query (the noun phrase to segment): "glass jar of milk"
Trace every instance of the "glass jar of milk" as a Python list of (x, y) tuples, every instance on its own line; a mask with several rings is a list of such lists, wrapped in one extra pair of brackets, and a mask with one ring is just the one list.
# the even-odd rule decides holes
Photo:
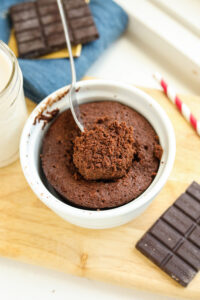
[(22, 73), (18, 64), (17, 60), (12, 51), (8, 48), (6, 44), (0, 41), (0, 167), (3, 167), (16, 160), (18, 157), (19, 142), (22, 129), (27, 116), (27, 112), (23, 90), (23, 80)]

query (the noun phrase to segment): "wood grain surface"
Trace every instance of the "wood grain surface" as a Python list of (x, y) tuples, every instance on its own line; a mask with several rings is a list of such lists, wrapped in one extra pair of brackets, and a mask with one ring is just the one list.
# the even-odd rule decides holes
[[(162, 92), (145, 88), (145, 91), (158, 101), (168, 114), (174, 126), (177, 144), (176, 158), (173, 170), (167, 183), (159, 195), (142, 215), (128, 224), (113, 229), (101, 230), (92, 230), (79, 228), (64, 221), (39, 201), (29, 187), (23, 175), (18, 161), (5, 168), (0, 169), (0, 255), (29, 263), (51, 268), (76, 275), (117, 284), (167, 295), (190, 299), (200, 300), (200, 272), (186, 289), (181, 287), (135, 249), (136, 242), (151, 225), (175, 200), (194, 179), (200, 183), (200, 139)], [(181, 96), (182, 99), (200, 119), (200, 98), (192, 96)], [(36, 105), (27, 100), (29, 111)]]

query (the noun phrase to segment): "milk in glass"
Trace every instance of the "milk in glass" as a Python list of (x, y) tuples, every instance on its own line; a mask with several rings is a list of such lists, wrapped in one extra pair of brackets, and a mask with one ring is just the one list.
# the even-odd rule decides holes
[(0, 167), (6, 166), (8, 164), (16, 160), (18, 156), (19, 144), (20, 137), (23, 126), (27, 116), (27, 112), (23, 90), (23, 79), (21, 71), (16, 58), (11, 50), (7, 46), (7, 45), (0, 41)]

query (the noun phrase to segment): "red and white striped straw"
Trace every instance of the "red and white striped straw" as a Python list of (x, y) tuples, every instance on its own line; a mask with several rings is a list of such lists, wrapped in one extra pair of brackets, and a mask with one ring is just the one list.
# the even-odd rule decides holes
[(178, 96), (177, 95), (174, 89), (166, 83), (166, 82), (159, 73), (155, 72), (157, 73), (153, 74), (154, 78), (158, 81), (163, 89), (164, 92), (171, 101), (174, 105), (175, 104), (179, 111), (184, 117), (192, 126), (194, 128), (198, 135), (200, 135), (200, 120), (197, 120), (191, 112), (188, 106), (182, 102)]

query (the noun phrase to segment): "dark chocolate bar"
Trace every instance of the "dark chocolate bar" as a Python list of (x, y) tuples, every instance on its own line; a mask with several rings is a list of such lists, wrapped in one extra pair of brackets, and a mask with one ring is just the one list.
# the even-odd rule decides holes
[[(56, 0), (36, 0), (38, 1), (18, 4), (11, 7), (10, 13), (14, 28), (18, 47), (19, 57), (24, 58), (32, 58), (51, 53), (66, 47), (64, 32)], [(73, 45), (82, 44), (95, 40), (99, 37), (95, 24), (88, 5), (86, 4), (84, 0), (63, 0), (64, 7), (69, 29), (70, 40)]]
[(200, 185), (195, 182), (193, 182), (188, 188), (174, 203), (154, 224), (138, 242), (135, 247), (171, 277), (183, 286), (187, 286), (189, 283), (200, 269)]

